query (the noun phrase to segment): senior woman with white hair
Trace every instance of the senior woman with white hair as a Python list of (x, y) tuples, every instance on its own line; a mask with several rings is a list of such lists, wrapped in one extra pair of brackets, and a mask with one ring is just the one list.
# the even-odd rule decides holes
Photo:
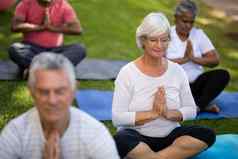
[(182, 68), (177, 64), (170, 61), (165, 58), (165, 53), (170, 39), (169, 35), (170, 31), (170, 25), (166, 17), (161, 13), (151, 13), (144, 18), (136, 32), (136, 40), (138, 47), (143, 50), (143, 54), (133, 61), (124, 66), (119, 73), (115, 83), (115, 88), (113, 100), (112, 117), (114, 125), (118, 127), (118, 131), (114, 137), (116, 142), (119, 153), (122, 158), (126, 157), (134, 159), (150, 159), (154, 158), (165, 159), (165, 158), (182, 159), (192, 156), (204, 150), (212, 145), (215, 140), (215, 135), (213, 131), (207, 127), (197, 126), (180, 126), (179, 121), (196, 118), (196, 106), (191, 93), (188, 80), (186, 75)]

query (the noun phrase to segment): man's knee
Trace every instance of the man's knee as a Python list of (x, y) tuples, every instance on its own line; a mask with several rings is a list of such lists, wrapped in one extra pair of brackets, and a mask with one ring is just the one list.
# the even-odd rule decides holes
[(12, 44), (8, 49), (8, 51), (10, 58), (14, 58), (15, 57), (17, 53), (18, 47), (16, 44), (16, 43)]
[(74, 65), (76, 66), (79, 62), (80, 63), (86, 56), (86, 48), (83, 46), (79, 44), (73, 44), (71, 45), (65, 48), (67, 48), (67, 52), (65, 49), (63, 53), (73, 64)]
[(81, 54), (81, 58), (85, 58), (86, 56), (86, 47), (83, 45), (78, 44), (74, 44), (74, 49)]
[(230, 75), (228, 71), (223, 69), (216, 69), (218, 70), (214, 70), (214, 76), (217, 80), (221, 80), (218, 82), (221, 83), (228, 84), (228, 83), (230, 80)]
[(15, 43), (11, 45), (8, 49), (9, 58), (13, 61), (18, 64), (19, 58), (20, 60), (22, 56), (21, 54), (21, 50), (25, 47), (20, 43)]
[(80, 44), (72, 44), (67, 48), (70, 49), (75, 52), (81, 53), (85, 55), (86, 55), (86, 47), (84, 45)]
[(17, 43), (13, 43), (9, 48), (8, 50), (10, 57), (22, 56), (23, 57), (29, 54), (30, 46), (26, 44), (18, 42)]
[(31, 46), (27, 44), (21, 43), (15, 43), (11, 45), (8, 50), (9, 55), (10, 59), (14, 62), (21, 68), (25, 68), (29, 67), (30, 64), (32, 59), (34, 56), (34, 52), (31, 51)]
[(222, 78), (223, 79), (225, 84), (228, 84), (230, 80), (230, 76), (229, 72), (225, 70), (221, 70), (221, 74)]

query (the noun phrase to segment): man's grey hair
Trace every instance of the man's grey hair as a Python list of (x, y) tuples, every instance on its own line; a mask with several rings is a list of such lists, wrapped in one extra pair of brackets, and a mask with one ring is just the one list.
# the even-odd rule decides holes
[(198, 9), (196, 5), (196, 3), (191, 0), (182, 0), (176, 7), (175, 11), (175, 15), (180, 15), (184, 13), (184, 12), (188, 12), (188, 11), (192, 13), (194, 19), (196, 17), (198, 13)]
[[(70, 61), (64, 56), (63, 55), (50, 52), (42, 52), (42, 53), (34, 57), (32, 61), (30, 66), (29, 73), (28, 85), (30, 88), (34, 88), (36, 80), (35, 73), (38, 70), (64, 70), (68, 77), (71, 84), (72, 89), (74, 90), (76, 87), (76, 79), (75, 74), (74, 67)], [(52, 82), (54, 82), (53, 80)]]

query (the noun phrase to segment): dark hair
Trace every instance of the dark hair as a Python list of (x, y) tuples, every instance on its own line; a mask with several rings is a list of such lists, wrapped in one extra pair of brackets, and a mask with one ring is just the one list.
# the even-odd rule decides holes
[(194, 2), (191, 0), (183, 0), (176, 6), (175, 15), (180, 15), (185, 12), (189, 12), (188, 11), (192, 13), (193, 14), (193, 18), (195, 18), (197, 16), (198, 10), (197, 6), (196, 6), (195, 2)]

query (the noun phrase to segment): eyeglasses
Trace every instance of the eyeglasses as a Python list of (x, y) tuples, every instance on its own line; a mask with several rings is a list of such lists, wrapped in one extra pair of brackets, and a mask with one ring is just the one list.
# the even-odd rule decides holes
[(160, 37), (162, 38), (154, 37), (147, 37), (147, 41), (148, 39), (150, 43), (155, 44), (159, 43), (161, 45), (169, 45), (167, 44), (171, 41), (170, 40), (169, 36), (165, 36), (167, 37)]

